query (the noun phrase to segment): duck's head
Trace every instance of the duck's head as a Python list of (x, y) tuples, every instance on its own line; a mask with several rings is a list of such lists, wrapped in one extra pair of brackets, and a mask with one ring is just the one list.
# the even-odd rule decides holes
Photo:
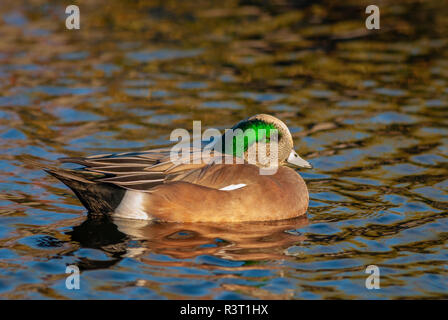
[(232, 128), (230, 139), (227, 132), (224, 137), (223, 151), (228, 154), (232, 154), (238, 157), (242, 157), (247, 161), (262, 167), (270, 166), (274, 163), (278, 165), (285, 165), (297, 168), (312, 168), (311, 164), (305, 160), (301, 158), (293, 148), (294, 146), (292, 136), (286, 124), (277, 118), (267, 114), (258, 114), (241, 121)]

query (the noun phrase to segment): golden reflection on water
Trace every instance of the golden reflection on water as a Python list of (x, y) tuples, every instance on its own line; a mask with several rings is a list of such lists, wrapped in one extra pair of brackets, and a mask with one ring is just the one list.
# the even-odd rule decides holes
[[(80, 1), (81, 30), (65, 30), (64, 4), (57, 1), (1, 1), (0, 6), (0, 263), (0, 298), (137, 298), (148, 299), (175, 298), (256, 298), (303, 299), (336, 298), (447, 298), (446, 282), (448, 213), (448, 129), (448, 3), (436, 0), (381, 1), (381, 31), (369, 32), (364, 27), (366, 1), (272, 1), (265, 3), (238, 1), (213, 2), (207, 1)], [(314, 170), (301, 172), (311, 193), (307, 221), (288, 221), (269, 224), (222, 225), (156, 224), (91, 219), (66, 187), (24, 163), (25, 157), (40, 161), (62, 157), (139, 150), (168, 145), (170, 132), (177, 128), (192, 129), (192, 120), (200, 120), (203, 128), (228, 128), (241, 119), (257, 113), (270, 113), (285, 121), (293, 133), (296, 150), (313, 164)], [(65, 289), (65, 267), (71, 263), (81, 266), (84, 289), (76, 293)], [(381, 290), (369, 291), (364, 287), (366, 265), (377, 264), (382, 270)]]
[(190, 259), (202, 255), (213, 255), (225, 259), (240, 261), (249, 260), (275, 260), (283, 258), (283, 251), (291, 245), (300, 243), (306, 237), (289, 234), (286, 230), (294, 230), (308, 224), (308, 218), (301, 218), (283, 221), (245, 223), (233, 224), (226, 223), (218, 224), (196, 223), (150, 223), (120, 220), (114, 220), (118, 230), (136, 239), (144, 240), (147, 249), (155, 253), (168, 255), (178, 259)]

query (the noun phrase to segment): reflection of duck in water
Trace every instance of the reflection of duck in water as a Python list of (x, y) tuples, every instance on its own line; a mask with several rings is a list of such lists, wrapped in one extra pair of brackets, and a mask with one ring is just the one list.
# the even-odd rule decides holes
[(70, 240), (79, 243), (81, 248), (88, 248), (101, 250), (108, 255), (111, 259), (103, 260), (94, 260), (83, 257), (78, 260), (76, 264), (81, 270), (102, 269), (108, 268), (120, 262), (122, 259), (128, 252), (128, 248), (129, 236), (124, 233), (119, 231), (116, 225), (111, 221), (110, 217), (102, 215), (104, 216), (97, 216), (93, 218), (89, 216), (84, 222), (77, 226), (67, 233), (70, 237)]
[[(112, 213), (113, 217), (180, 222), (222, 222), (267, 221), (293, 218), (305, 214), (308, 206), (309, 197), (306, 184), (299, 174), (287, 166), (311, 168), (310, 164), (299, 157), (293, 149), (293, 140), (288, 128), (282, 121), (270, 115), (260, 114), (239, 122), (233, 129), (240, 129), (241, 139), (235, 136), (230, 140), (225, 134), (221, 141), (223, 154), (215, 151), (208, 161), (201, 160), (197, 163), (173, 163), (170, 157), (170, 149), (162, 149), (136, 153), (96, 156), (85, 158), (68, 158), (61, 161), (77, 163), (86, 166), (81, 170), (70, 170), (55, 168), (47, 168), (46, 170), (70, 187), (90, 212)], [(272, 164), (272, 159), (279, 160), (274, 162), (274, 174), (260, 175), (260, 169), (266, 169), (266, 163)], [(191, 149), (186, 159), (191, 160), (199, 155)], [(217, 159), (232, 159), (230, 164), (216, 163)], [(237, 159), (242, 160), (243, 164), (235, 163)], [(278, 140), (273, 133), (278, 132)], [(268, 151), (262, 154), (260, 150)]]
[(259, 260), (284, 258), (283, 251), (290, 246), (304, 240), (304, 236), (298, 236), (287, 232), (304, 226), (308, 224), (307, 216), (293, 219), (269, 222), (235, 223), (158, 223), (136, 224), (130, 219), (115, 219), (118, 229), (136, 239), (144, 239), (148, 248), (155, 253), (168, 255), (175, 258), (182, 259), (194, 258), (203, 255), (211, 255), (230, 260)]
[[(127, 282), (125, 286), (144, 286), (150, 288), (160, 288), (161, 282), (165, 283), (167, 274), (176, 278), (187, 278), (195, 283), (194, 279), (202, 279), (205, 271), (209, 280), (218, 282), (220, 286), (201, 298), (211, 299), (216, 294), (230, 294), (229, 298), (233, 297), (232, 293), (237, 292), (248, 297), (263, 299), (292, 299), (294, 294), (294, 290), (288, 290), (279, 294), (253, 284), (247, 281), (239, 282), (225, 280), (224, 278), (245, 278), (244, 272), (263, 271), (283, 277), (284, 266), (280, 265), (276, 268), (277, 263), (288, 258), (285, 253), (286, 249), (306, 240), (298, 231), (286, 232), (301, 228), (309, 224), (306, 216), (286, 220), (267, 222), (235, 223), (164, 223), (140, 220), (124, 219), (112, 219), (103, 215), (90, 217), (70, 232), (71, 241), (78, 242), (82, 248), (92, 248), (101, 250), (110, 258), (98, 260), (87, 257), (79, 257), (75, 263), (82, 270), (106, 269), (121, 270), (120, 266), (116, 267), (126, 256), (147, 266), (147, 268), (135, 270), (136, 275), (141, 272), (150, 275), (155, 275), (154, 280), (150, 277), (137, 277), (135, 282)], [(192, 269), (198, 273), (191, 273)]]
[[(242, 223), (161, 223), (148, 221), (125, 219), (112, 219), (105, 217), (98, 219), (88, 219), (69, 233), (73, 241), (79, 242), (82, 247), (101, 249), (118, 261), (125, 257), (139, 258), (149, 252), (169, 256), (176, 259), (189, 259), (207, 255), (222, 259), (237, 261), (276, 260), (284, 258), (284, 250), (293, 245), (304, 240), (304, 236), (297, 235), (287, 232), (308, 225), (308, 218), (304, 217), (278, 221)], [(97, 267), (101, 268), (108, 267), (102, 261)], [(96, 267), (87, 265), (87, 261), (80, 261), (88, 268)], [(165, 264), (175, 263), (182, 264), (187, 262), (167, 262)], [(93, 266), (97, 262), (91, 262)]]

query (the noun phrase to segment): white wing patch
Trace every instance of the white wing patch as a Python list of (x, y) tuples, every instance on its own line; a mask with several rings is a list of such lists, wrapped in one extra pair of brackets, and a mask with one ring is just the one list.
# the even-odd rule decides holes
[(137, 191), (127, 190), (122, 200), (119, 205), (115, 210), (113, 214), (114, 217), (143, 220), (149, 220), (150, 218), (146, 213), (143, 207), (143, 198), (145, 193)]
[(246, 186), (246, 184), (233, 184), (228, 186), (227, 186), (220, 189), (219, 190), (225, 191), (229, 191), (242, 188)]

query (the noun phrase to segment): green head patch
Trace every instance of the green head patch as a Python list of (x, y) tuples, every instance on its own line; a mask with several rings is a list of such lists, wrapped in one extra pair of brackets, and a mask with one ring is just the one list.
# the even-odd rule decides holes
[(269, 123), (259, 120), (252, 120), (244, 122), (237, 126), (233, 128), (233, 133), (230, 137), (232, 138), (232, 150), (228, 150), (227, 141), (223, 146), (223, 152), (239, 157), (242, 157), (243, 155), (252, 144), (258, 142), (263, 142), (268, 143), (271, 141), (271, 137), (274, 131), (278, 134), (278, 139), (280, 139), (280, 135), (277, 129), (273, 124)]

